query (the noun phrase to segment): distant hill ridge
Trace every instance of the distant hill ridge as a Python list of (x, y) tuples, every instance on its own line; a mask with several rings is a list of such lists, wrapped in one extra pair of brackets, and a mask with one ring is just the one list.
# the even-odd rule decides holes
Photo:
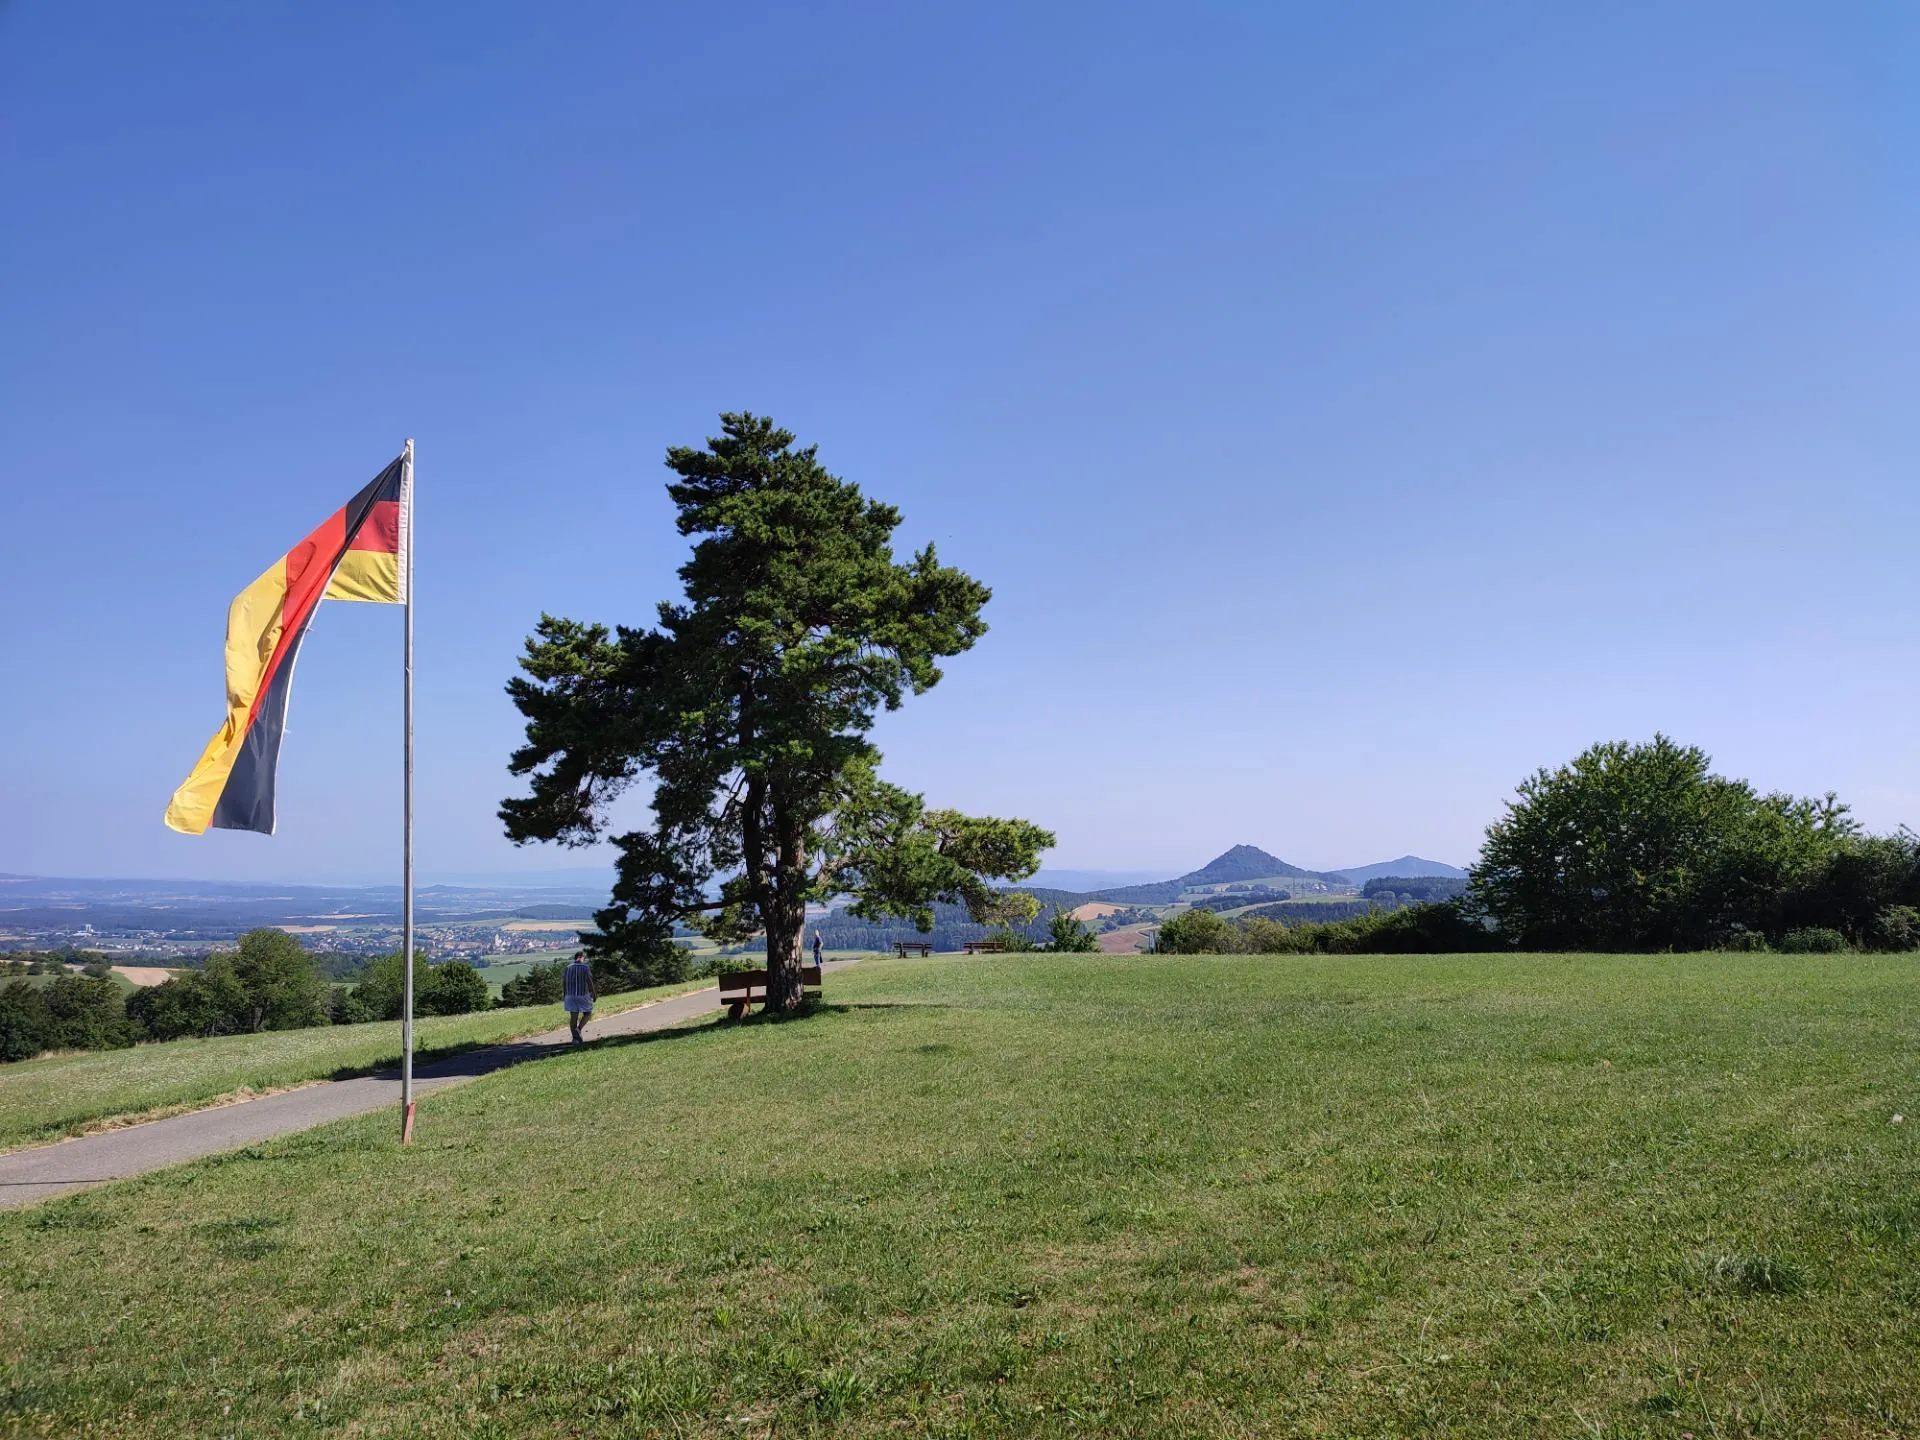
[(1346, 877), (1332, 872), (1315, 872), (1292, 865), (1254, 846), (1239, 843), (1198, 869), (1173, 880), (1090, 892), (1089, 898), (1122, 904), (1161, 905), (1173, 903), (1187, 888), (1243, 882), (1278, 877), (1346, 883)]
[(1315, 872), (1294, 866), (1254, 846), (1239, 843), (1200, 869), (1181, 877), (1177, 883), (1189, 886), (1198, 886), (1241, 882), (1274, 877), (1303, 878), (1339, 882), (1346, 877), (1332, 872)]
[(1398, 859), (1355, 867), (1338, 872), (1341, 877), (1359, 885), (1376, 878), (1393, 877), (1417, 878), (1426, 877), (1465, 879), (1468, 872), (1455, 866), (1406, 854)]

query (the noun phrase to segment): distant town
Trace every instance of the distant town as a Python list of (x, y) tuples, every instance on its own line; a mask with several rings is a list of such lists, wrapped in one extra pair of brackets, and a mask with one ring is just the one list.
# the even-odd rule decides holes
[[(0, 875), (0, 952), (82, 950), (127, 963), (191, 960), (232, 944), (246, 930), (268, 925), (294, 934), (309, 951), (376, 956), (400, 949), (401, 919), (397, 887), (314, 887), (127, 880), (92, 880)], [(434, 960), (524, 956), (569, 946), (577, 930), (592, 927), (591, 913), (607, 902), (604, 889), (454, 887), (436, 886), (421, 890), (416, 903), (416, 942)]]

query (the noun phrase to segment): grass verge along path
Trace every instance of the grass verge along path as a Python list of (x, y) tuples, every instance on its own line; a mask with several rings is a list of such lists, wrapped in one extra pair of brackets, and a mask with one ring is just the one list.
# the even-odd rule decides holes
[[(399, 1065), (401, 1028), (395, 1021), (166, 1042), (118, 1050), (64, 1055), (0, 1066), (0, 1150), (62, 1138), (116, 1118), (170, 1113), (247, 1092), (259, 1092)], [(552, 1029), (566, 1022), (560, 1006), (550, 1005), (416, 1019), (416, 1059), (424, 1061)], [(695, 981), (606, 997), (597, 1008), (603, 1017), (711, 982)]]
[(1635, 1437), (1907, 1437), (1920, 1433), (1920, 1139), (1914, 1058), (1920, 1036), (1920, 956), (1010, 957), (866, 962), (829, 983), (832, 1008), (794, 1021), (692, 1027), (555, 1056), (429, 1097), (422, 1145), (402, 1151), (388, 1115), (356, 1119), (0, 1217), (0, 1434), (450, 1437), (688, 1435)]

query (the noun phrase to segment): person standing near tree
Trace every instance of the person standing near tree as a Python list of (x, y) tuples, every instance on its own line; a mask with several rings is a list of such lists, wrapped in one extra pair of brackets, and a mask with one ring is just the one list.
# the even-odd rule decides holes
[(820, 931), (816, 928), (813, 935), (812, 944), (813, 964), (817, 968), (822, 964), (823, 952), (823, 939)]
[(567, 1014), (571, 1033), (571, 1044), (582, 1044), (584, 1027), (592, 1015), (596, 996), (594, 987), (592, 970), (582, 951), (576, 951), (564, 974), (563, 1007)]

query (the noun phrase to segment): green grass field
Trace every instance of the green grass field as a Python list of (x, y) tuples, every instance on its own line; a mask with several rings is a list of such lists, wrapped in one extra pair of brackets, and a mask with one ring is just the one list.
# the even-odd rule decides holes
[[(42, 988), (49, 985), (62, 974), (73, 975), (80, 973), (75, 971), (48, 972), (36, 975), (28, 974), (0, 975), (0, 986), (20, 982), (34, 988)], [(108, 977), (123, 995), (133, 993), (138, 987), (118, 972), (112, 972)]]
[(520, 977), (537, 964), (568, 960), (573, 953), (573, 949), (559, 949), (518, 956), (510, 960), (501, 957), (478, 969), (478, 973), (486, 981), (493, 996), (497, 997), (508, 980)]
[[(397, 1021), (139, 1045), (130, 1049), (69, 1054), (0, 1066), (0, 1150), (59, 1138), (111, 1118), (190, 1106), (245, 1091), (260, 1091), (399, 1064), (400, 1038)], [(419, 1019), (416, 1024), (416, 1054), (421, 1060), (556, 1028), (566, 1022), (558, 1005)], [(691, 987), (678, 985), (608, 997), (599, 1006), (603, 1016)]]
[(1920, 1435), (1920, 1122), (1893, 1123), (1920, 1108), (1920, 957), (1007, 957), (868, 963), (829, 980), (829, 1009), (791, 1022), (704, 1026), (567, 1053), (426, 1099), (417, 1148), (399, 1149), (388, 1116), (369, 1117), (0, 1217), (0, 1433), (108, 1435), (599, 1436), (666, 1434), (1611, 1437)]

